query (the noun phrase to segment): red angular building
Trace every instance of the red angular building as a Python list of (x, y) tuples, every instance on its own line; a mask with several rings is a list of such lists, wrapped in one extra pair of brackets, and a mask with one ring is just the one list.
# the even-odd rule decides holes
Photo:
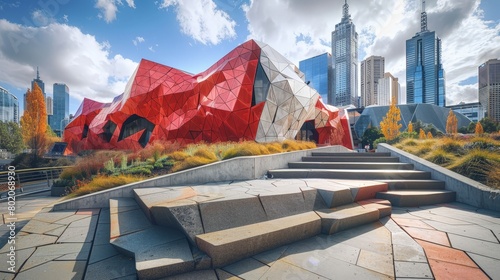
[(72, 122), (67, 125), (64, 132), (64, 141), (68, 143), (67, 152), (74, 153), (84, 150), (101, 149), (115, 149), (138, 150), (157, 140), (177, 141), (183, 143), (252, 140), (259, 142), (279, 141), (298, 138), (316, 141), (319, 144), (342, 145), (352, 149), (352, 139), (348, 122), (343, 113), (337, 108), (324, 104), (318, 93), (305, 82), (303, 73), (293, 64), (269, 46), (260, 42), (250, 40), (237, 47), (204, 72), (194, 75), (147, 60), (142, 60), (126, 87), (124, 93), (118, 96), (110, 103), (101, 103), (85, 98)]

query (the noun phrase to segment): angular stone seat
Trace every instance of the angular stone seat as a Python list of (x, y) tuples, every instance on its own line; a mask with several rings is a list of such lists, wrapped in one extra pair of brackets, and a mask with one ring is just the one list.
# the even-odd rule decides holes
[(321, 219), (314, 211), (304, 213), (248, 225), (202, 234), (196, 236), (197, 247), (211, 257), (213, 268), (221, 267), (231, 263), (270, 249), (314, 236), (320, 233), (321, 229)]
[(331, 234), (351, 228), (368, 223), (377, 221), (380, 217), (380, 213), (378, 209), (374, 208), (366, 208), (356, 203), (346, 205), (334, 208), (328, 209), (317, 210), (316, 212), (321, 218), (321, 232), (324, 234)]

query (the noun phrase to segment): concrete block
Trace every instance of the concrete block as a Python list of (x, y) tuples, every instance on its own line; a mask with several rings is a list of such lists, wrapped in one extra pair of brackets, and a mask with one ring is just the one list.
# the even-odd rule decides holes
[(316, 235), (320, 232), (321, 226), (320, 218), (313, 211), (301, 214), (282, 218), (238, 227), (199, 235), (196, 239), (198, 247), (212, 258), (213, 267), (221, 267), (236, 261), (255, 254)]
[(306, 212), (307, 211), (314, 211), (314, 210), (327, 208), (327, 207), (323, 199), (317, 190), (313, 188), (305, 187), (301, 188), (302, 194), (304, 198), (304, 203)]
[(195, 268), (192, 254), (187, 240), (184, 238), (175, 241), (155, 246), (151, 246), (135, 253), (136, 266), (137, 274), (140, 279), (157, 279), (163, 277), (170, 276), (191, 271)]
[(392, 209), (390, 201), (386, 200), (373, 199), (369, 199), (367, 200), (363, 200), (356, 202), (364, 208), (371, 209), (376, 209), (380, 212), (379, 213), (380, 218), (390, 216), (392, 212)]
[(364, 200), (371, 199), (375, 198), (377, 193), (380, 192), (385, 192), (389, 189), (387, 183), (378, 182), (374, 181), (357, 181), (356, 183), (350, 186), (351, 191), (354, 201), (359, 201)]
[(324, 208), (330, 208), (352, 203), (353, 199), (350, 188), (347, 186), (338, 183), (333, 180), (315, 179), (308, 179), (307, 183), (309, 187), (317, 189), (318, 192), (327, 206)]
[(195, 245), (195, 236), (204, 233), (201, 217), (197, 203), (190, 200), (181, 200), (179, 201), (169, 202), (153, 206), (151, 212), (155, 222), (159, 225), (176, 228), (184, 233), (188, 238), (191, 244)]
[(114, 238), (136, 232), (152, 227), (151, 223), (144, 214), (140, 208), (135, 210), (129, 211), (110, 215), (110, 238)]
[(430, 205), (434, 204), (447, 203), (455, 201), (455, 192), (446, 190), (418, 190), (414, 191), (406, 190), (397, 191), (393, 191), (381, 192), (377, 193), (376, 197), (381, 199), (385, 199), (390, 201), (392, 205), (399, 207), (413, 207), (425, 205)]
[(321, 223), (322, 233), (327, 234), (332, 234), (344, 230), (368, 223), (376, 221), (380, 218), (379, 215), (379, 211), (376, 209), (367, 209), (362, 207), (357, 204), (351, 204), (335, 208), (319, 210), (315, 212), (321, 217)]
[(247, 195), (240, 195), (242, 196), (228, 198), (223, 200), (216, 200), (200, 203), (199, 206), (203, 225), (205, 233), (217, 231), (240, 226), (266, 221), (267, 217), (258, 197)]
[(260, 200), (268, 219), (270, 220), (284, 217), (302, 213), (306, 212), (303, 194), (299, 189), (296, 193), (272, 194), (262, 194), (258, 196)]

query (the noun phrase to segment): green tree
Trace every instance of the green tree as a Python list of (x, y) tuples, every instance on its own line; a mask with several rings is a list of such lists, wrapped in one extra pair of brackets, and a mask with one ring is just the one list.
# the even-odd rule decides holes
[(21, 130), (18, 124), (14, 122), (0, 122), (0, 149), (5, 149), (10, 152), (16, 154), (20, 152), (23, 148), (23, 141), (22, 137)]
[(383, 135), (378, 128), (374, 127), (369, 127), (364, 133), (362, 137), (362, 143), (363, 147), (368, 144), (372, 147), (374, 147), (373, 144), (375, 140), (383, 136)]
[(396, 100), (393, 100), (389, 109), (386, 115), (380, 123), (380, 128), (382, 133), (387, 140), (388, 141), (390, 141), (396, 138), (400, 132), (400, 130), (402, 126), (403, 125), (399, 123), (401, 120), (401, 116), (400, 109), (396, 106), (395, 101)]
[(488, 117), (485, 117), (479, 121), (483, 127), (484, 133), (491, 133), (495, 132), (499, 130), (498, 124), (495, 121)]
[(28, 90), (26, 94), (26, 106), (21, 121), (22, 134), (24, 142), (32, 151), (33, 159), (33, 166), (37, 166), (40, 157), (46, 152), (47, 136), (47, 117), (45, 101), (40, 87), (35, 82), (33, 91)]

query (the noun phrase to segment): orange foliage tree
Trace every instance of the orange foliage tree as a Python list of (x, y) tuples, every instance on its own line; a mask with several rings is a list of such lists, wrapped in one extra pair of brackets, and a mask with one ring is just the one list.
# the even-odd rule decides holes
[(479, 122), (478, 121), (475, 127), (475, 135), (480, 136), (484, 133), (484, 130), (482, 124)]
[(458, 120), (456, 116), (451, 109), (447, 118), (446, 127), (446, 133), (453, 135), (457, 134), (458, 132)]
[(433, 137), (432, 133), (429, 131), (427, 134), (427, 139), (432, 139)]
[(422, 129), (420, 129), (419, 135), (419, 139), (426, 139), (426, 134), (424, 130)]
[(24, 113), (21, 119), (21, 130), (24, 143), (33, 151), (34, 163), (35, 167), (39, 158), (45, 153), (47, 138), (47, 116), (45, 99), (39, 86), (35, 82), (33, 91), (28, 90), (26, 94), (26, 105), (24, 109)]
[(401, 120), (401, 116), (400, 109), (396, 106), (395, 101), (393, 98), (389, 110), (386, 115), (380, 123), (380, 127), (381, 131), (385, 138), (389, 141), (395, 139), (398, 135), (402, 126), (403, 125), (399, 123)]
[(413, 125), (411, 121), (408, 125), (407, 130), (407, 131), (410, 135), (413, 131)]

